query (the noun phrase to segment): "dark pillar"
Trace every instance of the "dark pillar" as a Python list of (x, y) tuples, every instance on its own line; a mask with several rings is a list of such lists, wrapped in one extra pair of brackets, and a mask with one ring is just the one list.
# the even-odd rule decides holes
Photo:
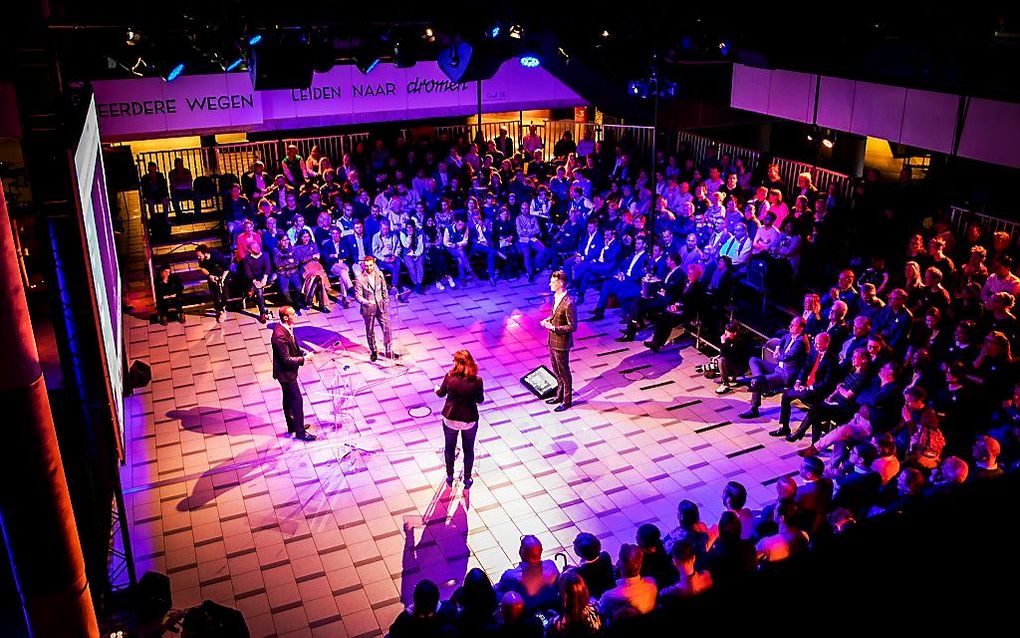
[(18, 586), (27, 622), (34, 637), (99, 637), (99, 632), (67, 485), (17, 259), (6, 202), (0, 185), (0, 315), (7, 320), (7, 335), (0, 342), (0, 404), (11, 418), (0, 456), (0, 518), (14, 575)]

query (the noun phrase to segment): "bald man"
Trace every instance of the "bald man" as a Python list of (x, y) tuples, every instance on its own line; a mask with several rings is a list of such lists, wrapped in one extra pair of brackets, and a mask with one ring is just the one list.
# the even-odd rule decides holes
[(560, 598), (557, 589), (559, 571), (554, 561), (542, 559), (543, 546), (538, 538), (532, 535), (522, 537), (519, 553), (522, 562), (515, 568), (505, 571), (496, 587), (498, 594), (504, 594), (511, 591), (520, 594), (525, 606), (525, 611), (530, 612), (555, 606)]

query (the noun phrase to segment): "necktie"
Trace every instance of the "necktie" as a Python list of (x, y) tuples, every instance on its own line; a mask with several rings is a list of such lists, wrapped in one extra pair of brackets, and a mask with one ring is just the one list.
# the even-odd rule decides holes
[(816, 380), (816, 374), (821, 361), (823, 357), (822, 353), (818, 352), (813, 365), (806, 380), (806, 385), (813, 386)]

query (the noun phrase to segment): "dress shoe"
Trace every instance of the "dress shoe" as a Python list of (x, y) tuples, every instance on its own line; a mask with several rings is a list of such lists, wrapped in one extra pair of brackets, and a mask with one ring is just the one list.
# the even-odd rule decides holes
[(562, 402), (562, 398), (559, 398), (556, 397), (546, 400), (546, 403), (552, 405), (557, 404)]
[(600, 321), (605, 318), (604, 311), (596, 309), (590, 317), (588, 317), (587, 321)]
[(473, 478), (469, 477), (465, 477), (463, 484), (464, 489), (466, 490), (471, 488), (473, 484)]
[(572, 406), (565, 404), (560, 404), (552, 411), (557, 412), (563, 412), (569, 409)]
[(802, 457), (812, 457), (816, 456), (820, 453), (815, 446), (812, 444), (805, 448), (800, 450), (796, 453)]
[(743, 419), (750, 419), (757, 418), (760, 416), (759, 409), (751, 408), (740, 414), (738, 416)]
[(299, 440), (306, 441), (313, 441), (317, 439), (317, 436), (306, 432), (306, 433), (294, 437)]
[(167, 319), (164, 317), (160, 317), (159, 320), (160, 325), (165, 326), (168, 324)]
[(662, 347), (651, 340), (647, 340), (642, 343), (646, 347), (657, 353)]
[(341, 300), (342, 306), (346, 309), (350, 308), (350, 300), (346, 297), (342, 297)]
[(714, 392), (718, 395), (724, 395), (732, 392), (734, 387), (724, 383), (718, 387)]
[(178, 314), (178, 319), (179, 323), (184, 324), (186, 321), (186, 316), (183, 312)]
[(786, 436), (786, 440), (789, 442), (796, 442), (802, 439), (806, 434), (809, 428), (805, 427), (799, 427), (798, 430)]
[(331, 312), (330, 308), (326, 306), (324, 306), (321, 308), (321, 312), (324, 314), (330, 314)]
[(454, 482), (454, 477), (452, 476), (447, 476), (446, 479), (446, 483), (448, 486), (452, 486)]
[(615, 339), (616, 342), (631, 342), (635, 340), (635, 335), (628, 332), (623, 335)]
[(373, 362), (377, 361), (378, 357), (378, 353), (374, 351), (373, 350), (370, 354), (370, 360)]
[(769, 432), (768, 434), (773, 437), (783, 437), (790, 436), (791, 432), (788, 426), (782, 426), (777, 429)]
[(258, 319), (261, 324), (266, 324), (268, 320), (268, 316), (265, 314), (261, 314)]

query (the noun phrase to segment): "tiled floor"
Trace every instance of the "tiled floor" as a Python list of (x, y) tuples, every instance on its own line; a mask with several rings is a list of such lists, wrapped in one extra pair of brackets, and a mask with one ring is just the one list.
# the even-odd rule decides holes
[[(307, 419), (321, 438), (311, 445), (285, 437), (278, 384), (271, 378), (270, 330), (248, 315), (233, 314), (220, 326), (209, 316), (163, 327), (127, 317), (130, 357), (152, 364), (153, 384), (126, 400), (128, 453), (123, 475), (134, 550), (140, 573), (150, 569), (169, 573), (178, 608), (210, 599), (242, 609), (254, 636), (369, 636), (383, 633), (418, 580), (427, 575), (449, 592), (470, 568), (480, 565), (494, 579), (515, 560), (521, 534), (537, 534), (549, 556), (569, 545), (579, 529), (597, 533), (611, 554), (632, 538), (637, 524), (654, 521), (665, 533), (675, 525), (675, 504), (684, 497), (698, 502), (707, 521), (719, 517), (721, 488), (730, 479), (745, 483), (752, 508), (772, 500), (774, 479), (797, 468), (794, 448), (765, 434), (778, 408), (767, 404), (763, 419), (746, 423), (734, 418), (748, 395), (715, 396), (715, 385), (692, 372), (704, 357), (693, 349), (652, 354), (639, 343), (618, 344), (616, 312), (597, 324), (581, 323), (572, 357), (577, 397), (574, 409), (558, 415), (519, 384), (519, 377), (547, 360), (542, 320), (552, 299), (543, 284), (517, 283), (427, 293), (395, 309), (394, 331), (406, 365), (368, 362), (362, 323), (356, 309), (307, 313), (298, 319), (298, 340), (336, 350), (302, 370)], [(477, 442), (476, 483), (470, 493), (445, 486), (438, 413), (443, 403), (432, 390), (458, 348), (471, 350), (488, 388)], [(346, 442), (370, 451), (344, 455)]]

